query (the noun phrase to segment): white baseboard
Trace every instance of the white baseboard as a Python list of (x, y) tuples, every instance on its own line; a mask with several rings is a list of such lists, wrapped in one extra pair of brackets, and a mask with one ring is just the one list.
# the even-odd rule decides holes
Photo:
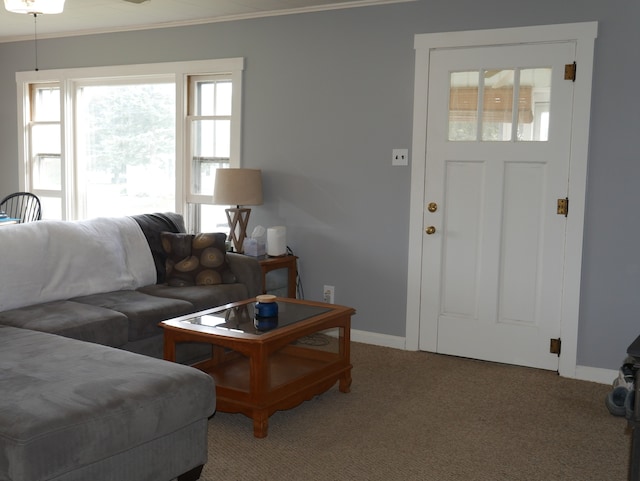
[(394, 336), (352, 329), (351, 332), (351, 341), (380, 346), (401, 349), (405, 350), (405, 338), (403, 337)]
[(576, 379), (611, 385), (618, 376), (619, 372), (618, 370), (604, 369), (585, 366), (576, 366)]
[[(385, 347), (400, 349), (406, 349), (406, 341), (404, 337), (394, 336), (353, 329), (351, 331), (351, 341), (358, 342)], [(618, 375), (618, 371), (616, 370), (597, 368), (585, 366), (576, 366), (575, 379), (610, 385)]]

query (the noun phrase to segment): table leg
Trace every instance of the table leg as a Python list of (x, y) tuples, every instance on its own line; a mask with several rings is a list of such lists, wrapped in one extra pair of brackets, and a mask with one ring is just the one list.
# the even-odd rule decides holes
[(268, 415), (268, 411), (264, 410), (256, 410), (253, 414), (253, 419), (254, 437), (259, 438), (265, 438), (268, 433), (268, 421), (269, 417)]
[[(339, 355), (346, 366), (350, 366), (350, 316), (347, 316), (344, 321), (345, 325), (340, 328), (340, 338)], [(351, 373), (351, 369), (349, 369), (342, 374), (339, 380), (339, 391), (345, 393), (349, 393), (352, 382)]]
[(165, 360), (176, 362), (176, 349), (175, 342), (171, 334), (165, 331), (164, 336), (164, 350), (163, 355)]
[(341, 376), (339, 380), (339, 391), (345, 393), (349, 393), (350, 391), (350, 387), (352, 383), (352, 380), (350, 371), (348, 371), (341, 375)]

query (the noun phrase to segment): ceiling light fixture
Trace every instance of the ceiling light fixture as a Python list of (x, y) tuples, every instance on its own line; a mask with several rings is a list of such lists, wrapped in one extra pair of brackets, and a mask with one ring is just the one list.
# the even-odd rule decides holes
[(63, 12), (65, 0), (4, 0), (5, 9), (10, 12), (25, 14), (57, 14)]
[(63, 12), (65, 0), (4, 0), (5, 9), (10, 12), (14, 13), (34, 15), (34, 38), (35, 60), (35, 70), (38, 71), (37, 30), (37, 16), (43, 14), (57, 14)]

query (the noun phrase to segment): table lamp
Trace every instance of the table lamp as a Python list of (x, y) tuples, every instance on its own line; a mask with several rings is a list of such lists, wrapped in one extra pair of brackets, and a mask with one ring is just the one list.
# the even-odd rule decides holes
[(243, 253), (243, 245), (251, 209), (242, 206), (263, 204), (262, 191), (261, 170), (257, 169), (233, 168), (218, 168), (216, 172), (213, 199), (213, 203), (219, 205), (236, 205), (225, 210), (230, 229), (229, 236), (233, 243), (234, 251)]

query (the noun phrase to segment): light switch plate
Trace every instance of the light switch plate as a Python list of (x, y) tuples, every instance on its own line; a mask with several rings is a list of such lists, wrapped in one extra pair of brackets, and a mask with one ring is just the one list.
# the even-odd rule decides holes
[(392, 166), (408, 166), (408, 149), (392, 149)]

